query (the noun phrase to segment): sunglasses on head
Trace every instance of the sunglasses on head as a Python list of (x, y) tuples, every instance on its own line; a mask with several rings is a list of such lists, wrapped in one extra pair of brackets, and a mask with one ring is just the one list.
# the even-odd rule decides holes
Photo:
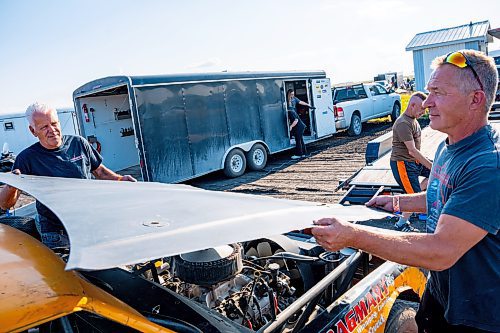
[(457, 52), (452, 52), (447, 55), (445, 59), (445, 63), (453, 64), (454, 65), (460, 68), (465, 68), (467, 67), (471, 69), (473, 73), (475, 78), (479, 84), (482, 91), (483, 90), (484, 91), (483, 85), (477, 73), (468, 59), (462, 52), (456, 51)]

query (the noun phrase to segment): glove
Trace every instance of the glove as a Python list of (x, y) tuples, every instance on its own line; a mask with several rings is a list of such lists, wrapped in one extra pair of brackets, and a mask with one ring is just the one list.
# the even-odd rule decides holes
[(317, 108), (313, 106), (310, 106), (309, 108), (310, 110), (314, 110)]

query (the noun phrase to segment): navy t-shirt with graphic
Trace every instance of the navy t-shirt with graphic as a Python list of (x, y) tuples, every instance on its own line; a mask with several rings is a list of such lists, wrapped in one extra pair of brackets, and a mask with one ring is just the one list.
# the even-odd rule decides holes
[(445, 309), (445, 318), (451, 325), (464, 325), (495, 332), (500, 332), (500, 237), (498, 233), (500, 226), (500, 146), (499, 133), (488, 125), (472, 135), (454, 144), (449, 145), (444, 142), (438, 148), (433, 164), (427, 190), (427, 232), (434, 233), (441, 213), (460, 218), (486, 231), (487, 235), (462, 256), (451, 268), (441, 271), (431, 271), (428, 286), (431, 293)]
[[(13, 169), (19, 169), (22, 174), (41, 176), (45, 176), (69, 178), (90, 179), (92, 175), (91, 172), (97, 169), (100, 165), (102, 161), (101, 155), (83, 138), (79, 136), (64, 135), (62, 139), (62, 145), (56, 149), (46, 149), (38, 142), (23, 150), (17, 157), (14, 164)], [(59, 232), (64, 231), (63, 227), (59, 219), (45, 206), (37, 201), (36, 206), (40, 219), (42, 229), (41, 232)]]

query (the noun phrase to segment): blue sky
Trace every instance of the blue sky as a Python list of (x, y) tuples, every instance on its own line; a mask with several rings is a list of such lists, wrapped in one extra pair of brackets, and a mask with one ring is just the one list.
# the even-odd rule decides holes
[[(75, 0), (45, 1), (0, 0), (0, 113), (23, 112), (32, 101), (40, 101), (59, 107), (72, 106), (72, 92), (83, 83), (102, 77), (116, 75), (139, 75), (195, 72), (265, 70), (299, 70), (324, 69), (333, 82), (369, 80), (376, 74), (391, 71), (402, 72), (406, 75), (413, 72), (412, 55), (404, 49), (414, 35), (421, 32), (465, 24), (489, 19), (492, 28), (500, 27), (500, 0), (467, 1), (463, 0), (445, 1), (428, 0), (418, 1), (392, 0), (263, 0), (237, 1), (233, 0), (189, 1)], [(500, 49), (498, 39), (489, 49)]]

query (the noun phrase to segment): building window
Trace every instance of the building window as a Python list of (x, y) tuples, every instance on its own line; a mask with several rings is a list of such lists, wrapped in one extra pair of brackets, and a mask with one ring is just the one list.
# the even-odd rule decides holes
[(5, 122), (4, 125), (4, 130), (6, 131), (10, 130), (14, 130), (14, 126), (13, 122)]

